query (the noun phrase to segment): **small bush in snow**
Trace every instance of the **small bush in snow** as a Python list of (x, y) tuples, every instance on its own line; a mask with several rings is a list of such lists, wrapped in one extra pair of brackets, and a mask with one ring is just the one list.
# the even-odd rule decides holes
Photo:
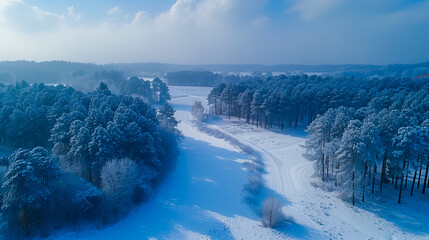
[(256, 195), (261, 191), (262, 187), (263, 186), (262, 181), (258, 176), (253, 175), (249, 177), (248, 181), (245, 185), (244, 187), (247, 192), (252, 195)]
[(193, 116), (199, 121), (203, 121), (205, 118), (206, 117), (204, 111), (204, 107), (203, 107), (201, 102), (199, 101), (195, 101), (191, 111)]
[(115, 211), (115, 215), (123, 210), (127, 210), (131, 204), (135, 193), (140, 181), (138, 180), (140, 175), (139, 173), (137, 164), (133, 161), (129, 159), (117, 159), (107, 162), (102, 169), (101, 176), (101, 183), (103, 192), (106, 194)]
[(262, 205), (262, 216), (261, 221), (264, 227), (268, 227), (272, 228), (277, 227), (279, 223), (283, 221), (285, 217), (282, 211), (282, 205), (280, 200), (276, 198), (272, 197), (268, 197), (270, 198), (265, 199)]

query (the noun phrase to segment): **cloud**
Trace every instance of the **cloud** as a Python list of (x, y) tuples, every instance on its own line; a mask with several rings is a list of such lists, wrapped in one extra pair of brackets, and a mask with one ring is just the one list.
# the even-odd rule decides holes
[(66, 18), (65, 17), (64, 15), (60, 15), (53, 13), (45, 11), (37, 7), (30, 7), (30, 10), (31, 8), (34, 15), (33, 15), (39, 22), (44, 23), (50, 22), (51, 20), (58, 21), (62, 21)]
[(13, 4), (18, 3), (22, 3), (22, 0), (1, 0), (0, 3), (0, 11), (2, 11), (6, 8), (13, 5)]
[(75, 8), (72, 6), (68, 7), (67, 6), (68, 15), (74, 19), (74, 21), (75, 21), (79, 22), (82, 16), (82, 13), (77, 13), (75, 12)]
[(9, 7), (13, 5), (14, 4), (18, 3), (22, 3), (22, 0), (0, 0), (0, 23), (4, 23), (5, 20), (3, 15), (5, 10)]
[(0, 14), (4, 19), (4, 23), (0, 22), (0, 36), (8, 36), (0, 39), (0, 60), (11, 60), (18, 59), (41, 60), (60, 59), (64, 60), (103, 63), (118, 62), (163, 62), (187, 64), (226, 63), (251, 63), (274, 64), (290, 63), (305, 64), (368, 63), (376, 64), (385, 63), (427, 61), (429, 36), (427, 30), (429, 0), (413, 4), (393, 6), (390, 0), (382, 0), (376, 4), (370, 0), (355, 2), (340, 0), (298, 0), (282, 16), (273, 16), (263, 8), (269, 0), (248, 1), (244, 0), (178, 0), (162, 13), (151, 12), (145, 9), (126, 11), (118, 6), (92, 19), (79, 17), (80, 22), (70, 21), (77, 18), (76, 8), (68, 8), (67, 18), (57, 13), (51, 13), (18, 1), (8, 5), (0, 5)]
[(131, 23), (133, 25), (140, 24), (145, 22), (150, 19), (150, 14), (144, 11), (140, 11), (136, 13)]
[[(63, 21), (61, 27), (53, 28), (49, 31), (38, 31), (37, 36), (32, 36), (31, 44), (25, 44), (20, 41), (16, 41), (9, 46), (0, 50), (3, 54), (3, 59), (31, 59), (38, 60), (61, 59), (76, 61), (84, 61), (101, 63), (116, 62), (139, 62), (152, 61), (190, 64), (195, 63), (236, 63), (245, 61), (260, 62), (259, 57), (255, 59), (255, 52), (264, 51), (255, 48), (258, 44), (261, 33), (253, 30), (255, 26), (261, 26), (268, 21), (260, 12), (262, 2), (250, 6), (246, 0), (178, 0), (169, 9), (156, 15), (141, 10), (132, 14), (124, 11), (117, 7), (112, 8), (109, 12), (114, 15), (100, 20), (99, 24), (87, 24), (81, 21), (78, 25)], [(11, 38), (24, 39), (29, 33), (18, 28), (14, 25), (28, 26), (32, 24), (24, 24), (17, 19), (9, 19), (11, 22), (15, 21), (20, 22), (8, 26), (8, 30), (15, 34), (8, 34)], [(127, 20), (122, 15), (134, 16)], [(75, 9), (70, 9), (71, 13), (75, 13)]]
[(10, 3), (2, 6), (7, 6), (2, 10), (1, 15), (2, 19), (1, 23), (3, 28), (7, 28), (14, 31), (19, 32), (31, 34), (44, 31), (48, 31), (59, 28), (65, 24), (66, 16), (42, 10), (41, 8), (35, 6), (31, 6), (26, 3), (22, 1), (7, 1)]
[(168, 11), (162, 13), (156, 18), (157, 22), (162, 24), (163, 22), (180, 23), (187, 22), (191, 20), (192, 20), (197, 4), (198, 3), (192, 0), (177, 0)]
[(344, 1), (342, 0), (297, 0), (291, 7), (286, 10), (286, 13), (298, 13), (301, 15), (302, 19), (309, 20), (313, 19), (319, 16), (337, 6)]
[(112, 8), (107, 11), (106, 14), (110, 16), (114, 16), (119, 14), (123, 12), (122, 11), (120, 7), (118, 6), (116, 6)]
[(4, 11), (7, 7), (12, 6), (14, 4), (18, 3), (22, 3), (22, 0), (0, 0), (0, 11)]

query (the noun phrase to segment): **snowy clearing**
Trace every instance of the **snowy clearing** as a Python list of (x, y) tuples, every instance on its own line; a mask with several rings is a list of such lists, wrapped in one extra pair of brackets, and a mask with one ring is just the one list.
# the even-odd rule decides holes
[(191, 106), (195, 100), (201, 100), (211, 88), (204, 88), (194, 89), (195, 96), (184, 95), (185, 88), (171, 89), (173, 98), (172, 102), (177, 110), (176, 118), (181, 121), (178, 128), (184, 133), (184, 139), (180, 144), (181, 152), (175, 170), (163, 181), (154, 198), (147, 202), (114, 225), (98, 230), (65, 231), (54, 234), (50, 239), (186, 239), (283, 239), (288, 237), (282, 232), (262, 227), (258, 216), (243, 201), (243, 186), (247, 180), (247, 174), (242, 163), (250, 160), (251, 156), (241, 152), (224, 140), (209, 136), (197, 130), (195, 126), (190, 112)]
[[(285, 197), (287, 204), (284, 210), (285, 214), (290, 215), (295, 219), (297, 224), (307, 227), (316, 229), (325, 234), (327, 238), (344, 239), (428, 239), (428, 231), (424, 231), (424, 223), (429, 220), (422, 215), (413, 217), (413, 214), (419, 214), (418, 210), (411, 211), (408, 219), (404, 218), (404, 213), (410, 210), (410, 205), (404, 204), (399, 206), (389, 202), (387, 206), (383, 207), (370, 201), (353, 208), (349, 203), (341, 201), (334, 192), (329, 192), (313, 186), (315, 180), (312, 176), (314, 169), (312, 164), (302, 156), (303, 150), (302, 146), (305, 140), (305, 134), (302, 130), (268, 131), (236, 121), (229, 121), (225, 119), (223, 123), (217, 121), (211, 127), (228, 133), (260, 152), (264, 160), (266, 172), (265, 179), (268, 187)], [(387, 213), (378, 215), (365, 209), (371, 207), (381, 207)], [(399, 214), (389, 213), (389, 207), (397, 209)], [(415, 223), (418, 219), (424, 220), (420, 223)], [(405, 229), (399, 226), (407, 226)]]
[[(176, 107), (176, 118), (182, 122), (178, 125), (185, 137), (180, 145), (181, 153), (175, 170), (162, 184), (155, 197), (117, 223), (100, 230), (83, 231), (58, 234), (51, 239), (213, 239), (428, 239), (429, 231), (425, 225), (429, 219), (423, 215), (428, 208), (411, 201), (400, 206), (388, 201), (384, 207), (375, 202), (377, 194), (368, 197), (368, 203), (364, 205), (360, 204), (354, 207), (338, 198), (334, 192), (326, 191), (314, 186), (315, 179), (311, 177), (314, 171), (312, 164), (302, 156), (305, 134), (303, 130), (269, 131), (233, 119), (211, 117), (205, 126), (228, 135), (229, 141), (213, 137), (197, 129), (190, 113), (190, 106), (196, 101), (201, 101), (203, 105), (207, 104), (206, 96), (212, 88), (196, 87), (170, 87), (172, 98), (171, 103)], [(276, 230), (261, 227), (258, 215), (243, 201), (243, 186), (246, 182), (247, 175), (242, 163), (250, 160), (252, 156), (237, 150), (237, 142), (250, 147), (263, 158), (264, 178), (267, 189), (263, 194), (280, 196), (284, 204), (283, 213), (295, 219)]]
[[(427, 239), (429, 235), (429, 229), (425, 225), (429, 220), (425, 213), (429, 210), (426, 203), (428, 198), (423, 196), (406, 199), (404, 203), (400, 205), (396, 204), (396, 196), (397, 192), (393, 190), (391, 185), (386, 185), (383, 194), (378, 191), (373, 195), (368, 194), (366, 204), (359, 203), (354, 209), (350, 204), (339, 199), (335, 192), (326, 191), (313, 185), (317, 180), (312, 177), (314, 170), (312, 163), (302, 156), (304, 149), (301, 147), (304, 143), (306, 135), (302, 129), (298, 130), (290, 129), (283, 131), (269, 131), (249, 125), (234, 119), (211, 117), (205, 127), (221, 131), (228, 135), (227, 139), (235, 138), (234, 142), (238, 141), (247, 146), (251, 147), (261, 155), (267, 172), (264, 176), (267, 186), (285, 198), (286, 205), (283, 210), (286, 215), (292, 216), (295, 220), (295, 225), (283, 230), (291, 236), (302, 238), (308, 238), (317, 234), (320, 238), (323, 234), (326, 238), (343, 239)], [(199, 98), (202, 94), (198, 94), (198, 89), (193, 89), (188, 91), (191, 98)], [(380, 196), (393, 195), (389, 200), (380, 203)], [(300, 235), (294, 235), (298, 229), (290, 229), (294, 227), (301, 228)]]

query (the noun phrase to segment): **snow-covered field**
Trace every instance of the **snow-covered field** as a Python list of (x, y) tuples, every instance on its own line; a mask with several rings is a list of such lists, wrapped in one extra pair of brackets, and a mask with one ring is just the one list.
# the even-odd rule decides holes
[(196, 96), (190, 96), (184, 93), (189, 87), (184, 88), (178, 87), (171, 90), (173, 98), (172, 102), (177, 110), (176, 117), (180, 120), (179, 129), (183, 132), (184, 138), (180, 144), (181, 152), (174, 172), (163, 181), (155, 197), (115, 224), (99, 230), (85, 230), (60, 232), (53, 235), (49, 239), (98, 239), (102, 240), (115, 239), (264, 239), (285, 239), (285, 235), (279, 231), (274, 231), (262, 227), (259, 221), (259, 217), (243, 202), (243, 186), (247, 180), (247, 173), (241, 162), (250, 160), (251, 156), (241, 152), (222, 139), (215, 138), (196, 130), (190, 112), (191, 106), (195, 100), (205, 97), (210, 88), (196, 88), (191, 91)]
[[(263, 157), (267, 173), (265, 177), (267, 186), (286, 198), (287, 204), (284, 209), (285, 214), (293, 216), (297, 224), (306, 229), (320, 233), (328, 238), (339, 239), (429, 239), (429, 229), (424, 225), (429, 222), (429, 218), (422, 211), (427, 211), (428, 208), (412, 209), (412, 203), (399, 205), (395, 204), (396, 192), (393, 201), (384, 203), (388, 206), (380, 206), (369, 196), (366, 204), (360, 204), (356, 207), (352, 207), (350, 203), (342, 202), (334, 192), (329, 192), (313, 186), (313, 182), (318, 180), (311, 178), (314, 171), (312, 164), (302, 156), (305, 137), (303, 130), (289, 130), (282, 132), (268, 131), (249, 125), (244, 125), (236, 120), (223, 124), (217, 123), (211, 126), (230, 134), (259, 151)], [(364, 209), (370, 209), (370, 207), (380, 207), (373, 212)], [(294, 231), (289, 228), (285, 233)], [(379, 210), (387, 212), (379, 212)]]
[[(243, 201), (243, 186), (248, 178), (242, 162), (250, 160), (253, 156), (241, 152), (228, 141), (210, 136), (196, 128), (190, 113), (190, 108), (194, 101), (202, 101), (203, 105), (207, 104), (206, 96), (212, 88), (196, 87), (170, 87), (172, 102), (177, 110), (176, 116), (181, 122), (179, 126), (185, 137), (180, 144), (181, 152), (175, 171), (162, 183), (155, 197), (115, 224), (100, 230), (91, 230), (71, 232), (54, 235), (51, 239), (276, 239), (429, 239), (429, 218), (425, 212), (418, 215), (416, 210), (411, 211), (411, 215), (406, 214), (413, 202), (399, 206), (388, 202), (381, 212), (377, 212), (378, 205), (368, 197), (369, 204), (355, 207), (338, 199), (334, 192), (329, 192), (313, 186), (313, 164), (302, 157), (303, 150), (301, 146), (305, 140), (305, 134), (302, 130), (268, 131), (233, 120), (218, 118), (206, 122), (206, 127), (221, 131), (229, 138), (253, 148), (263, 160), (265, 186), (271, 191), (265, 191), (266, 195), (270, 193), (282, 198), (285, 204), (283, 212), (295, 220), (276, 230), (261, 227), (258, 215)], [(394, 213), (383, 213), (389, 209), (404, 208)]]
[[(285, 198), (286, 205), (283, 209), (286, 215), (292, 216), (295, 220), (295, 225), (288, 226), (281, 231), (287, 236), (299, 238), (310, 238), (316, 236), (337, 239), (429, 239), (429, 228), (425, 226), (429, 221), (429, 216), (425, 216), (429, 208), (419, 201), (426, 199), (408, 198), (403, 205), (396, 205), (396, 191), (391, 201), (377, 202), (376, 198), (382, 193), (367, 196), (367, 203), (354, 207), (338, 198), (334, 192), (329, 192), (313, 186), (313, 182), (318, 180), (311, 178), (314, 171), (312, 164), (302, 156), (305, 134), (304, 130), (269, 131), (234, 120), (229, 120), (225, 118), (207, 122), (207, 127), (219, 130), (256, 150), (262, 157), (266, 173), (264, 177), (267, 186)], [(189, 89), (185, 91), (194, 98), (203, 97), (204, 103), (209, 91), (204, 94), (200, 93), (202, 89)], [(385, 186), (385, 194), (389, 194), (389, 186)]]

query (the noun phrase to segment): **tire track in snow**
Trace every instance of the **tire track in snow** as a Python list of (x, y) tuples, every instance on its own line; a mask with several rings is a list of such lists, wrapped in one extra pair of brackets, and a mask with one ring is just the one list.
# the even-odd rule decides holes
[[(312, 163), (298, 156), (293, 156), (294, 146), (301, 144), (306, 140), (303, 138), (294, 138), (299, 140), (277, 146), (268, 145), (263, 143), (263, 135), (257, 137), (253, 139), (246, 140), (242, 134), (228, 133), (228, 127), (231, 123), (224, 125), (206, 125), (206, 127), (222, 132), (223, 135), (228, 136), (228, 141), (240, 149), (240, 143), (257, 151), (265, 164), (265, 168), (270, 174), (266, 175), (265, 178), (272, 189), (285, 196), (292, 203), (286, 207), (300, 223), (314, 228), (326, 234), (326, 238), (337, 239), (364, 238), (371, 239), (372, 235), (379, 237), (383, 235), (382, 239), (396, 238), (403, 239), (414, 239), (409, 235), (402, 232), (390, 222), (375, 216), (375, 214), (351, 207), (330, 193), (315, 187), (310, 183), (314, 169)], [(203, 97), (190, 94), (184, 98), (192, 98), (207, 101)], [(238, 128), (248, 128), (252, 131), (255, 131), (254, 126), (247, 126), (241, 122)], [(280, 151), (287, 154), (282, 156), (287, 160), (283, 161), (276, 157)], [(374, 234), (379, 231), (383, 231), (385, 235)], [(258, 128), (255, 129), (259, 132), (266, 131)], [(225, 131), (222, 127), (226, 127)]]
[[(298, 150), (300, 145), (305, 142), (305, 138), (288, 136), (257, 128), (241, 123), (236, 126), (230, 120), (229, 124), (212, 126), (232, 135), (256, 149), (263, 156), (266, 168), (278, 168), (272, 177), (274, 182), (281, 180), (286, 184), (286, 188), (279, 189), (278, 192), (285, 195), (292, 203), (291, 207), (295, 210), (299, 216), (304, 216), (313, 227), (321, 232), (326, 234), (326, 238), (334, 239), (424, 239), (424, 236), (420, 236), (404, 232), (391, 222), (359, 207), (352, 207), (347, 203), (338, 198), (335, 192), (329, 192), (313, 186), (311, 181), (314, 170), (313, 164), (302, 157), (302, 150)], [(277, 183), (272, 184), (277, 190), (280, 185)], [(275, 173), (280, 171), (280, 178)], [(289, 141), (293, 141), (284, 144), (284, 141)], [(284, 161), (279, 160), (284, 157)]]
[[(305, 225), (313, 226), (322, 233), (326, 232), (326, 238), (337, 239), (424, 239), (424, 237), (411, 234), (402, 231), (391, 222), (379, 217), (375, 214), (356, 207), (354, 208), (337, 197), (335, 193), (325, 191), (312, 185), (311, 180), (314, 170), (312, 163), (295, 154), (299, 141), (284, 144), (284, 140), (291, 140), (282, 133), (282, 139), (276, 139), (268, 141), (266, 138), (275, 136), (276, 134), (266, 134), (267, 131), (240, 122), (236, 129), (228, 129), (234, 120), (224, 125), (209, 125), (219, 130), (256, 150), (263, 159), (267, 170), (271, 173), (268, 177), (270, 185), (273, 189), (284, 195), (291, 201), (291, 205), (287, 205), (287, 210), (294, 210), (294, 216), (302, 216), (301, 220), (304, 220)], [(203, 101), (203, 104), (207, 102), (207, 98), (192, 94), (188, 94), (180, 98), (190, 98)], [(304, 138), (291, 138), (295, 139), (299, 139), (303, 142)], [(246, 133), (250, 133), (248, 141)], [(251, 134), (257, 132), (257, 136)]]
[[(286, 189), (284, 185), (284, 181), (280, 170), (283, 165), (283, 162), (272, 154), (264, 149), (248, 141), (237, 136), (231, 134), (216, 126), (212, 126), (204, 125), (205, 130), (207, 134), (210, 134), (210, 131), (218, 131), (227, 136), (228, 136), (226, 140), (231, 142), (231, 138), (233, 142), (231, 143), (234, 145), (243, 145), (251, 148), (255, 151), (259, 153), (262, 161), (264, 161), (265, 165), (264, 166), (267, 172), (271, 173), (274, 178), (274, 181), (267, 181), (272, 188), (277, 192), (287, 197)], [(294, 209), (294, 214), (299, 216), (302, 224), (318, 229), (319, 227), (317, 223), (307, 216), (300, 211), (295, 205), (296, 204), (292, 203), (286, 207)], [(293, 182), (295, 183), (290, 185), (295, 189), (296, 182), (290, 177), (289, 177), (287, 182)], [(270, 178), (266, 178), (265, 180), (270, 180)], [(242, 144), (237, 144), (237, 142), (240, 143)], [(292, 175), (290, 174), (287, 175), (290, 176)], [(267, 162), (271, 164), (267, 164)], [(304, 220), (304, 222), (301, 221)]]

